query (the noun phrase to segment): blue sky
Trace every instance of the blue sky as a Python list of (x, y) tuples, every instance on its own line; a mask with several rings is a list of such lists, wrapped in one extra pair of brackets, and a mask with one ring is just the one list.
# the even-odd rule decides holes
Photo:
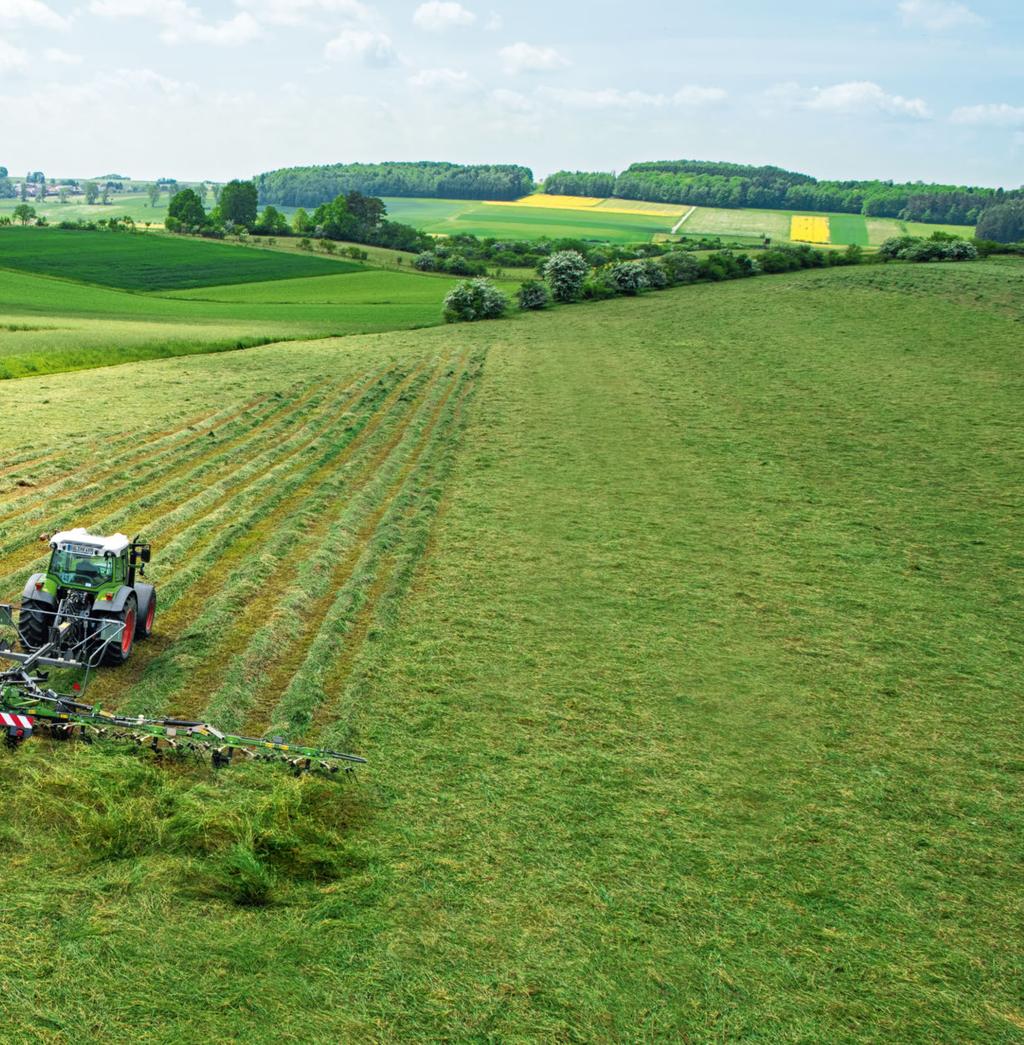
[(93, 176), (115, 170), (132, 177), (227, 178), (292, 164), (420, 158), (525, 163), (541, 176), (557, 168), (621, 169), (633, 160), (681, 157), (778, 164), (824, 177), (919, 179), (1019, 187), (1024, 181), (1024, 5), (1017, 0), (862, 0), (856, 3), (655, 2), (609, 3), (467, 0), (79, 0), (0, 0), (0, 163), (18, 174), (37, 168), (54, 175)]

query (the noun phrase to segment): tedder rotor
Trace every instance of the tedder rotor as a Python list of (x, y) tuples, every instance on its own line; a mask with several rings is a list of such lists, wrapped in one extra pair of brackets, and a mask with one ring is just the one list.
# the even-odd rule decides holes
[[(150, 557), (150, 544), (118, 534), (102, 538), (80, 528), (47, 536), (52, 555), (46, 572), (33, 575), (26, 584), (19, 611), (0, 603), (0, 723), (9, 746), (16, 747), (37, 732), (60, 738), (125, 740), (160, 754), (207, 756), (215, 768), (230, 765), (236, 754), (259, 761), (284, 763), (298, 774), (311, 771), (333, 774), (366, 760), (355, 755), (289, 744), (282, 738), (253, 738), (224, 733), (208, 723), (174, 718), (150, 718), (120, 715), (80, 701), (92, 670), (99, 665), (121, 665), (129, 659), (136, 641), (148, 638), (153, 631), (157, 602), (155, 587), (140, 581)], [(64, 691), (49, 683), (52, 672), (65, 682)]]

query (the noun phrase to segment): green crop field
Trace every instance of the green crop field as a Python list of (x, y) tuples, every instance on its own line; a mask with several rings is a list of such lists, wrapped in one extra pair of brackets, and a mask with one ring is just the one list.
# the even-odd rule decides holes
[[(6, 814), (0, 836), (11, 883), (0, 914), (6, 1038), (12, 1041), (507, 1041), (1008, 1042), (1021, 1039), (1024, 944), (1020, 712), (1024, 264), (998, 261), (836, 268), (680, 289), (471, 325), (271, 345), (0, 383), (0, 599), (12, 598), (41, 561), (38, 534), (77, 524), (149, 536), (161, 602), (156, 634), (123, 669), (103, 671), (88, 696), (121, 710), (208, 716), (222, 726), (331, 743), (369, 758), (349, 783), (290, 777), (265, 766), (160, 765), (131, 750), (36, 740), (0, 755)], [(263, 330), (275, 315), (319, 316), (346, 293), (383, 303), (399, 290), (398, 273), (343, 274), (152, 296), (3, 273), (3, 315), (44, 284), (68, 290), (34, 302), (31, 323), (60, 325), (66, 307), (85, 321), (227, 322)]]
[[(0, 230), (0, 265), (61, 269), (65, 278), (0, 267), (0, 379), (122, 363), (132, 360), (238, 349), (260, 343), (424, 327), (441, 323), (442, 302), (456, 278), (373, 268), (367, 265), (299, 253), (230, 246), (210, 241), (180, 240), (158, 234), (92, 233), (30, 228), (25, 230)], [(185, 292), (142, 293), (67, 279), (71, 273), (125, 286), (191, 286), (204, 281), (231, 280), (229, 285), (202, 286)], [(263, 282), (241, 283), (262, 276)], [(303, 277), (310, 270), (324, 274)], [(509, 293), (515, 286), (500, 284)]]
[(206, 242), (163, 234), (24, 228), (0, 229), (0, 268), (16, 269), (132, 290), (166, 290), (226, 283), (254, 282), (339, 272), (339, 264), (354, 272), (362, 268), (361, 264), (318, 257), (250, 250), (220, 242)]
[(527, 239), (572, 237), (621, 243), (650, 241), (656, 233), (668, 233), (676, 220), (660, 215), (620, 214), (603, 210), (586, 211), (526, 206), (495, 205), (473, 201), (385, 198), (389, 216), (394, 220), (407, 223), (435, 235), (466, 234), (514, 239)]
[(842, 214), (830, 214), (829, 218), (830, 236), (831, 243), (839, 245), (851, 245), (868, 246), (870, 241), (866, 220), (862, 215)]

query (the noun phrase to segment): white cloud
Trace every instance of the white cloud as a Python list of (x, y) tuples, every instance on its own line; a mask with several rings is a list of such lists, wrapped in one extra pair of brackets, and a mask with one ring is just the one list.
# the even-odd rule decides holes
[(476, 15), (461, 4), (452, 0), (429, 0), (417, 7), (413, 15), (413, 22), (417, 27), (430, 31), (442, 31), (451, 27), (472, 25), (476, 20)]
[(21, 23), (56, 30), (68, 30), (71, 21), (56, 12), (41, 0), (0, 0), (0, 23), (11, 24)]
[(487, 21), (484, 27), (486, 31), (493, 32), (501, 30), (504, 25), (504, 20), (501, 14), (497, 12), (492, 12), (489, 16)]
[(534, 46), (523, 42), (519, 42), (501, 49), (499, 53), (507, 72), (513, 74), (524, 72), (551, 71), (562, 68), (570, 64), (557, 50), (551, 47)]
[(191, 41), (222, 46), (237, 46), (251, 41), (262, 35), (262, 28), (256, 19), (247, 12), (243, 12), (230, 19), (217, 23), (208, 23), (198, 19), (188, 19), (173, 27), (168, 26), (160, 36), (165, 42), (172, 43)]
[(370, 30), (346, 29), (325, 45), (325, 54), (328, 59), (336, 61), (358, 61), (368, 66), (383, 67), (395, 64), (397, 60), (397, 55), (391, 40), (386, 34)]
[(490, 96), (493, 103), (503, 110), (522, 113), (531, 112), (535, 108), (534, 104), (528, 96), (517, 91), (502, 88), (491, 91)]
[(416, 88), (430, 90), (446, 90), (461, 91), (475, 86), (475, 82), (467, 72), (455, 70), (449, 68), (424, 69), (409, 78), (409, 84)]
[(568, 107), (587, 110), (603, 110), (655, 108), (663, 108), (671, 106), (696, 107), (719, 102), (727, 98), (727, 92), (719, 88), (710, 88), (691, 85), (681, 88), (673, 94), (651, 93), (639, 90), (624, 90), (613, 88), (590, 90), (541, 87), (538, 93), (545, 98), (558, 102)]
[(948, 0), (902, 0), (899, 7), (905, 25), (909, 27), (921, 27), (927, 30), (937, 32), (960, 28), (985, 24), (985, 20), (965, 4)]
[(46, 60), (54, 64), (75, 65), (80, 64), (83, 60), (82, 56), (78, 54), (70, 53), (58, 48), (47, 48), (44, 52), (44, 56)]
[(196, 42), (224, 46), (235, 46), (246, 43), (262, 35), (261, 26), (249, 12), (242, 12), (229, 19), (218, 22), (209, 22), (204, 19), (200, 10), (180, 0), (91, 0), (89, 11), (98, 16), (117, 20), (135, 17), (152, 19), (162, 26), (160, 37), (166, 43)]
[(728, 92), (721, 88), (687, 85), (676, 91), (671, 98), (676, 105), (696, 107), (720, 102), (726, 99)]
[(237, 6), (249, 12), (260, 21), (270, 24), (297, 26), (306, 24), (320, 16), (340, 16), (351, 21), (362, 23), (369, 22), (372, 17), (372, 10), (358, 0), (235, 0)]
[(26, 52), (0, 39), (0, 75), (11, 72), (20, 72), (28, 67), (28, 56)]
[(799, 108), (836, 114), (884, 114), (924, 119), (931, 118), (931, 110), (922, 98), (909, 98), (885, 92), (878, 84), (868, 81), (853, 81), (824, 87), (804, 88), (794, 82), (777, 86), (764, 93), (768, 100)]
[(1024, 106), (1015, 106), (1004, 103), (994, 103), (958, 107), (953, 110), (950, 118), (953, 123), (984, 126), (1007, 127), (1013, 127), (1024, 126)]

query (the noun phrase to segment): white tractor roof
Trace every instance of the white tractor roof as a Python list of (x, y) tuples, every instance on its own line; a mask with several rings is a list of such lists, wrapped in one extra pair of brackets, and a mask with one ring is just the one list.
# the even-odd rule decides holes
[(50, 539), (51, 548), (56, 549), (60, 546), (68, 543), (95, 547), (97, 555), (121, 555), (130, 545), (129, 539), (124, 535), (119, 533), (106, 537), (91, 534), (84, 528), (80, 527), (74, 529), (53, 534)]

